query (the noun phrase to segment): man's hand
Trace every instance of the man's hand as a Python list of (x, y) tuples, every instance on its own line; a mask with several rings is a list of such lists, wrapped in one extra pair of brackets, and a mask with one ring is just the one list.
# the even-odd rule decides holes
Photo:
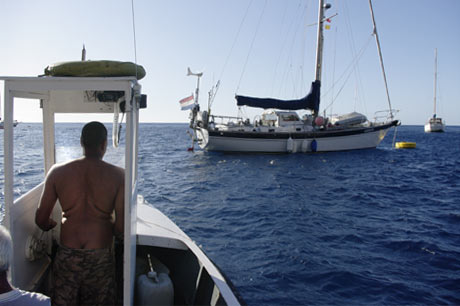
[(44, 231), (48, 231), (54, 228), (57, 224), (57, 222), (51, 218), (48, 218), (48, 220), (44, 222), (40, 222), (40, 221), (36, 219), (36, 223), (39, 228)]
[(57, 224), (58, 223), (54, 220), (50, 218), (48, 220), (48, 225), (41, 229), (44, 231), (48, 231), (54, 228)]

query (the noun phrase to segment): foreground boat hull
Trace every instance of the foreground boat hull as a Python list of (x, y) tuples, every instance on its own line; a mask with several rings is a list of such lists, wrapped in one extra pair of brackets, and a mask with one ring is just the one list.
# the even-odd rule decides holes
[(222, 131), (214, 129), (197, 128), (197, 135), (198, 143), (202, 149), (209, 151), (234, 152), (275, 153), (281, 153), (343, 151), (360, 149), (373, 148), (377, 147), (384, 138), (387, 132), (390, 128), (400, 123), (396, 120), (391, 123), (369, 127), (352, 128), (344, 130), (328, 130), (309, 132), (299, 132), (295, 133), (281, 132), (274, 132)]
[(2, 224), (9, 230), (14, 241), (9, 275), (13, 286), (25, 290), (36, 291), (49, 296), (59, 288), (52, 288), (53, 261), (59, 245), (62, 213), (60, 204), (54, 207), (52, 217), (58, 225), (45, 233), (35, 225), (35, 212), (39, 204), (43, 189), (43, 182), (17, 199), (13, 196), (16, 177), (14, 169), (16, 164), (14, 151), (13, 114), (15, 99), (20, 98), (34, 99), (43, 104), (43, 136), (44, 174), (56, 163), (55, 148), (55, 115), (61, 113), (92, 113), (101, 114), (114, 113), (116, 103), (108, 103), (99, 98), (91, 103), (87, 102), (88, 91), (96, 91), (104, 93), (112, 91), (121, 91), (125, 97), (132, 97), (125, 100), (126, 106), (130, 111), (126, 113), (124, 160), (125, 169), (124, 212), (124, 235), (114, 243), (117, 289), (117, 304), (130, 305), (237, 305), (245, 304), (232, 285), (218, 268), (194, 242), (175, 224), (166, 216), (143, 200), (138, 194), (138, 124), (140, 103), (133, 97), (141, 97), (141, 87), (133, 77), (105, 78), (21, 77), (6, 77), (0, 78), (5, 84), (4, 91), (5, 129), (3, 135), (4, 149), (4, 213)]
[(142, 257), (147, 260), (146, 253), (156, 257), (171, 271), (170, 275), (174, 288), (174, 305), (240, 305), (244, 303), (231, 282), (225, 276), (222, 272), (193, 240), (186, 235), (176, 224), (160, 211), (146, 202), (140, 197), (138, 201), (137, 228), (137, 250), (136, 271), (139, 271), (142, 264)]

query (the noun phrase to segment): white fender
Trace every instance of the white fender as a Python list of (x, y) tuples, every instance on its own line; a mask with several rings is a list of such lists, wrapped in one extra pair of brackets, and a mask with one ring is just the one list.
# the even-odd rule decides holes
[(302, 141), (301, 150), (304, 154), (305, 153), (307, 152), (309, 148), (309, 144), (307, 140), (304, 140)]
[(293, 153), (294, 149), (294, 142), (292, 138), (290, 136), (289, 139), (287, 141), (287, 152), (289, 153)]

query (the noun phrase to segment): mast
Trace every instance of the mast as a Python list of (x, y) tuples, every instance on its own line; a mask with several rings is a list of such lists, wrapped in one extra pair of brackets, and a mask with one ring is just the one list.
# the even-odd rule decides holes
[(195, 104), (198, 104), (199, 92), (200, 80), (201, 76), (202, 78), (203, 72), (197, 73), (193, 73), (188, 67), (187, 72), (187, 76), (196, 76), (197, 78), (197, 85), (195, 93), (195, 101), (194, 99)]
[(435, 48), (435, 64), (434, 81), (434, 110), (433, 112), (434, 116), (433, 116), (435, 119), (436, 115), (436, 105), (437, 87), (437, 48)]
[(86, 59), (86, 51), (84, 43), (83, 45), (82, 52), (82, 56), (81, 61), (85, 61)]
[(319, 0), (318, 24), (317, 41), (316, 63), (315, 76), (315, 80), (320, 81), (321, 81), (322, 66), (323, 48), (323, 42), (324, 40), (323, 33), (324, 13), (325, 9), (328, 9), (332, 6), (329, 4), (324, 4), (324, 0)]
[[(324, 11), (332, 6), (330, 4), (326, 4), (325, 5), (324, 0), (319, 0), (318, 15), (318, 22), (317, 43), (316, 58), (315, 77), (315, 81), (321, 81), (322, 68), (323, 46), (324, 37), (323, 36)], [(318, 114), (314, 113), (314, 117)]]
[(391, 104), (388, 87), (385, 70), (384, 67), (383, 56), (381, 50), (376, 24), (371, 0), (369, 0), (369, 4), (374, 30), (373, 28), (373, 33), (375, 37), (379, 54), (380, 62), (382, 70), (385, 85), (390, 114), (391, 120), (393, 120), (393, 116)]

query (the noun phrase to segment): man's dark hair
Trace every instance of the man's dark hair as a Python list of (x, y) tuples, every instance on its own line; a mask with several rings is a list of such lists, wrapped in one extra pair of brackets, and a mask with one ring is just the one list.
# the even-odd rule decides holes
[(88, 149), (93, 148), (93, 149), (102, 144), (107, 140), (107, 129), (102, 123), (95, 121), (87, 123), (83, 128), (81, 135), (81, 145)]

